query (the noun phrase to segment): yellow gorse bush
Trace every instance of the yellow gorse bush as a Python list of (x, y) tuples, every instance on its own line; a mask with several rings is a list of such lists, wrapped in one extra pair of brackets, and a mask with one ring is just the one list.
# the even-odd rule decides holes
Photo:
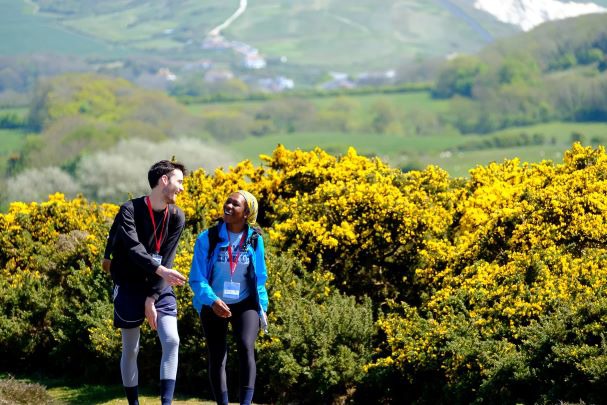
[[(382, 344), (384, 354), (371, 367), (390, 365), (422, 364), (437, 357), (448, 332), (460, 328), (462, 308), (468, 321), (481, 336), (517, 340), (519, 328), (562, 303), (584, 302), (603, 289), (607, 280), (604, 273), (607, 203), (607, 158), (603, 149), (592, 149), (574, 145), (560, 165), (547, 161), (537, 164), (522, 163), (516, 159), (471, 170), (469, 179), (452, 179), (440, 168), (430, 167), (423, 171), (404, 173), (389, 167), (379, 160), (360, 156), (351, 148), (344, 156), (334, 157), (319, 149), (308, 152), (287, 150), (279, 146), (271, 156), (266, 156), (264, 166), (256, 168), (247, 161), (227, 172), (217, 171), (213, 177), (196, 171), (190, 179), (195, 182), (184, 198), (192, 208), (189, 213), (205, 213), (198, 221), (205, 222), (219, 216), (222, 201), (229, 192), (239, 188), (247, 188), (262, 196), (263, 219), (273, 246), (299, 257), (312, 268), (319, 266), (335, 278), (334, 285), (347, 292), (369, 295), (377, 299), (420, 303), (416, 309), (405, 303), (397, 305), (377, 323), (388, 339)], [(417, 330), (421, 319), (427, 319), (421, 331)]]
[[(91, 254), (95, 262), (104, 246), (108, 223), (113, 219), (118, 207), (110, 204), (92, 204), (80, 197), (67, 202), (61, 193), (50, 195), (47, 202), (39, 203), (34, 202), (30, 203), (16, 202), (11, 203), (7, 213), (0, 215), (0, 248), (3, 258), (2, 276), (11, 282), (13, 287), (18, 287), (18, 281), (27, 277), (40, 278), (44, 271), (44, 266), (40, 266), (38, 259), (43, 260), (53, 253), (74, 251), (78, 245)], [(87, 266), (92, 264), (89, 260)]]
[[(383, 347), (385, 355), (378, 359), (372, 366), (423, 367), (442, 352), (442, 362), (450, 355), (446, 352), (446, 334), (461, 331), (463, 323), (470, 328), (466, 333), (479, 335), (479, 339), (505, 339), (504, 353), (513, 350), (523, 328), (539, 318), (564, 305), (572, 311), (605, 294), (607, 283), (607, 212), (604, 208), (607, 203), (607, 157), (602, 147), (596, 150), (575, 144), (565, 155), (564, 163), (556, 165), (550, 162), (529, 165), (513, 160), (474, 169), (463, 188), (462, 198), (458, 201), (455, 216), (458, 221), (453, 233), (430, 243), (421, 253), (423, 265), (416, 270), (418, 277), (425, 280), (425, 287), (431, 292), (416, 309), (404, 303), (397, 311), (383, 317), (378, 324), (387, 337)], [(482, 358), (475, 357), (442, 365), (452, 371), (460, 367), (488, 367)]]
[[(309, 273), (307, 281), (319, 287), (312, 298), (321, 304), (337, 290), (350, 295), (371, 297), (378, 312), (377, 328), (382, 339), (377, 342), (375, 359), (364, 367), (367, 372), (391, 368), (413, 381), (418, 370), (434, 370), (448, 381), (456, 381), (464, 370), (487, 377), (500, 358), (516, 354), (530, 329), (545, 316), (562, 311), (574, 313), (593, 301), (605, 297), (607, 283), (607, 156), (603, 148), (593, 149), (575, 145), (565, 155), (563, 163), (522, 163), (516, 159), (474, 168), (467, 179), (455, 179), (439, 168), (431, 166), (422, 171), (403, 173), (376, 159), (358, 155), (353, 148), (342, 156), (333, 156), (321, 150), (291, 151), (280, 146), (257, 167), (248, 161), (211, 174), (199, 169), (186, 178), (178, 203), (185, 211), (188, 225), (175, 260), (175, 269), (188, 273), (196, 235), (222, 214), (222, 206), (228, 193), (245, 188), (258, 197), (261, 210), (258, 219), (273, 257), (283, 255), (299, 259)], [(13, 202), (6, 214), (0, 214), (0, 247), (4, 290), (59, 277), (70, 277), (69, 267), (82, 278), (99, 276), (97, 264), (104, 246), (108, 227), (118, 207), (91, 203), (79, 197), (68, 202), (58, 193), (42, 204)], [(92, 322), (87, 329), (94, 352), (106, 356), (114, 349), (115, 333), (107, 321)], [(297, 281), (283, 272), (273, 277), (274, 258), (269, 263), (269, 290), (271, 301), (286, 303)], [(594, 367), (585, 363), (594, 349), (592, 345), (578, 350), (573, 347), (560, 351), (581, 364), (586, 373)], [(260, 348), (288, 350), (282, 336), (272, 336), (261, 342)], [(187, 288), (177, 292), (181, 308), (189, 308), (191, 295)], [(600, 342), (601, 322), (582, 328)], [(473, 339), (483, 350), (465, 352), (462, 339)], [(187, 325), (192, 314), (190, 309), (180, 312)], [(270, 311), (270, 320), (279, 321), (281, 315)], [(200, 344), (192, 341), (188, 348)]]

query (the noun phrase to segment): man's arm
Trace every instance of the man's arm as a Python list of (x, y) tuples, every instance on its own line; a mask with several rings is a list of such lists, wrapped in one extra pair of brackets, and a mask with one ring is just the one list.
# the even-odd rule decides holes
[(110, 228), (107, 240), (103, 258), (102, 263), (102, 269), (109, 273), (110, 271), (112, 255), (118, 226), (117, 214)]
[(127, 250), (129, 258), (136, 266), (133, 266), (140, 269), (150, 276), (155, 274), (163, 278), (169, 285), (184, 285), (186, 278), (178, 272), (162, 265), (158, 265), (147, 251), (145, 247), (139, 240), (136, 230), (133, 203), (125, 204), (120, 208), (120, 224), (117, 230), (117, 236)]
[[(168, 234), (166, 239), (161, 248), (161, 255), (163, 256), (163, 260), (164, 265), (162, 267), (169, 269), (172, 268), (178, 245), (179, 240), (185, 226), (185, 217), (182, 211), (178, 209), (176, 215), (171, 215), (167, 229)], [(153, 297), (157, 299), (163, 287), (163, 278), (159, 278), (154, 282), (152, 284), (148, 296)]]
[(139, 240), (136, 229), (133, 202), (129, 204), (124, 204), (120, 209), (118, 216), (120, 221), (117, 230), (116, 237), (120, 239), (123, 245), (127, 249), (129, 259), (141, 270), (150, 275), (156, 273), (158, 266), (153, 260), (146, 248)]

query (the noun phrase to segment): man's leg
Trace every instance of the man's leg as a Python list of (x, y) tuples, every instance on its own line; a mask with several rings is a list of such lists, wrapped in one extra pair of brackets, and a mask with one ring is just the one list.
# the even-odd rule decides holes
[(140, 327), (128, 329), (121, 328), (122, 342), (122, 354), (120, 364), (121, 373), (123, 384), (129, 405), (139, 405), (138, 398), (138, 377), (137, 358), (139, 349)]
[(218, 405), (228, 405), (228, 396), (225, 370), (227, 355), (227, 329), (228, 321), (217, 316), (213, 312), (209, 307), (203, 307), (201, 314), (201, 319), (206, 340), (208, 353), (208, 369), (209, 377), (213, 394)]
[(172, 402), (175, 385), (177, 371), (178, 361), (179, 337), (177, 327), (177, 317), (169, 315), (158, 314), (157, 323), (159, 336), (162, 348), (162, 355), (160, 369), (161, 393), (161, 401), (162, 405), (170, 405)]

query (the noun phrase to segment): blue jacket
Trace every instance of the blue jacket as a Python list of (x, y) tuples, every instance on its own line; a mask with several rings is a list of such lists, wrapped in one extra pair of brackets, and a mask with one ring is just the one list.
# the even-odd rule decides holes
[[(199, 314), (203, 305), (212, 306), (213, 302), (217, 300), (218, 296), (214, 293), (209, 281), (219, 251), (221, 247), (227, 247), (229, 242), (226, 224), (221, 222), (219, 230), (219, 237), (218, 242), (210, 258), (208, 256), (209, 241), (208, 234), (208, 229), (199, 234), (196, 240), (189, 278), (189, 284), (194, 294), (193, 299), (193, 306)], [(268, 303), (268, 296), (265, 284), (267, 277), (267, 271), (265, 261), (264, 243), (260, 234), (255, 251), (251, 245), (247, 243), (247, 253), (250, 259), (250, 264), (247, 276), (252, 285), (249, 286), (250, 291), (256, 291), (256, 298), (259, 305), (259, 309), (267, 313)], [(247, 225), (247, 241), (251, 236), (254, 230)]]

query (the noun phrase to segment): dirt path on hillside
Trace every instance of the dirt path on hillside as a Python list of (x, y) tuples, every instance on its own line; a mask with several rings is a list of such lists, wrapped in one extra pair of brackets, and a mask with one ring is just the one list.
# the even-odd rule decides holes
[(240, 0), (240, 4), (238, 9), (225, 21), (221, 24), (210, 31), (208, 35), (211, 36), (219, 36), (222, 30), (224, 30), (241, 15), (245, 12), (248, 4), (248, 0)]
[(437, 3), (445, 8), (455, 16), (464, 22), (486, 42), (492, 42), (494, 38), (491, 33), (484, 28), (479, 22), (467, 13), (461, 8), (456, 4), (449, 0), (436, 0)]

